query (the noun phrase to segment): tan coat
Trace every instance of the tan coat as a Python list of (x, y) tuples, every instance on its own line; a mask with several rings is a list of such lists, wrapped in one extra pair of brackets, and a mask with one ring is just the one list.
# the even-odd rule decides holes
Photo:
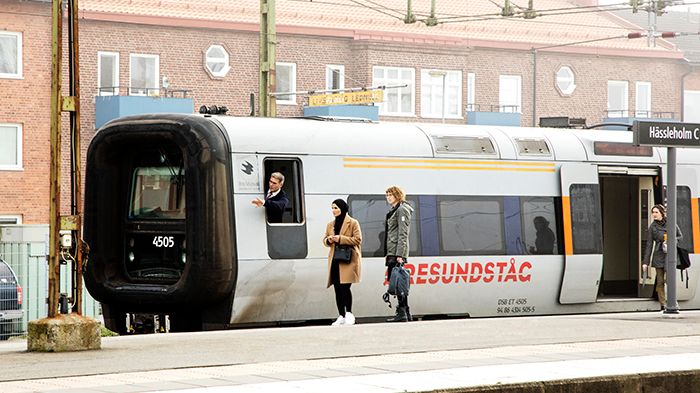
[[(353, 245), (353, 252), (351, 262), (346, 264), (344, 263), (339, 263), (340, 283), (359, 283), (361, 278), (361, 243), (362, 239), (360, 226), (358, 221), (348, 215), (347, 214), (340, 229), (340, 245)], [(334, 224), (335, 220), (331, 220), (328, 224), (322, 241), (325, 246), (330, 248), (328, 259), (327, 287), (332, 286), (330, 273), (331, 269), (332, 259), (336, 243), (327, 244), (326, 238), (334, 235)]]

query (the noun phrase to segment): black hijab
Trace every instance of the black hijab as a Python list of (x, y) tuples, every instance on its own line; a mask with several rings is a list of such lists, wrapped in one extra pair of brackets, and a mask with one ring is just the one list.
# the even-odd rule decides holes
[(348, 205), (344, 200), (340, 199), (335, 199), (332, 203), (336, 205), (340, 209), (341, 213), (339, 216), (335, 217), (334, 228), (334, 234), (339, 235), (344, 220), (347, 214), (348, 210)]

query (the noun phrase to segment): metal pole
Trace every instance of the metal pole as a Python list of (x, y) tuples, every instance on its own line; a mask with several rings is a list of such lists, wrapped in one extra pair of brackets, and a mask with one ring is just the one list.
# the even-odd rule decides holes
[(445, 117), (446, 97), (446, 73), (443, 73), (442, 78), (442, 122), (444, 125), (445, 121)]
[(260, 0), (260, 65), (259, 104), (259, 115), (265, 117), (276, 117), (276, 99), (268, 95), (276, 90), (275, 70), (276, 68), (276, 43), (275, 0)]
[(532, 92), (533, 90), (532, 97), (532, 120), (531, 124), (533, 128), (537, 126), (536, 120), (537, 114), (537, 100), (536, 102), (537, 96), (537, 49), (533, 49), (532, 51), (533, 55), (533, 83)]
[(679, 314), (677, 299), (676, 282), (676, 273), (677, 245), (676, 234), (677, 212), (676, 167), (676, 148), (668, 147), (667, 152), (668, 160), (667, 164), (668, 178), (668, 192), (667, 231), (667, 248), (666, 271), (667, 299), (666, 307), (664, 314)]
[(83, 288), (82, 273), (83, 253), (81, 223), (81, 203), (82, 199), (81, 186), (81, 163), (80, 126), (79, 47), (78, 0), (68, 0), (70, 49), (69, 53), (70, 73), (69, 77), (70, 95), (73, 101), (73, 107), (70, 112), (71, 156), (72, 171), (71, 176), (72, 189), (71, 198), (71, 213), (75, 218), (76, 229), (72, 230), (74, 242), (73, 247), (75, 259), (72, 265), (72, 272), (73, 276), (71, 289), (73, 306), (72, 311), (80, 315), (82, 314), (82, 294)]
[(51, 96), (50, 167), (50, 199), (49, 236), (48, 307), (48, 318), (56, 317), (58, 309), (60, 266), (58, 258), (60, 219), (60, 173), (61, 151), (61, 114), (62, 98), (61, 94), (62, 22), (62, 0), (53, 0), (52, 5), (52, 63)]

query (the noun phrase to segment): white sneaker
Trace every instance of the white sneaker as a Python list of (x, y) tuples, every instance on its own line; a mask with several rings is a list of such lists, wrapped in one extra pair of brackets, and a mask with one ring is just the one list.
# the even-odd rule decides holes
[[(332, 323), (332, 326), (336, 326), (343, 325), (346, 323), (345, 319), (343, 316), (339, 316), (336, 320), (336, 321)], [(354, 322), (354, 317), (353, 319), (353, 324)]]
[(344, 325), (354, 325), (355, 323), (355, 317), (352, 313), (348, 312), (346, 312), (345, 318)]

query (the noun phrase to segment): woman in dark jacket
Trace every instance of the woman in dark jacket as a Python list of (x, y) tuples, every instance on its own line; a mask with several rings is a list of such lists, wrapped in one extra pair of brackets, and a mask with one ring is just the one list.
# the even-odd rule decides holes
[[(328, 223), (323, 240), (325, 246), (330, 247), (328, 259), (328, 272), (327, 287), (334, 286), (336, 303), (339, 315), (333, 325), (352, 325), (356, 322), (352, 311), (352, 294), (350, 288), (352, 283), (359, 283), (361, 276), (361, 250), (360, 246), (362, 241), (360, 226), (358, 221), (348, 215), (348, 205), (343, 199), (337, 199), (331, 205), (332, 213), (335, 218)], [(332, 259), (337, 245), (352, 245), (352, 255), (349, 263), (340, 263)]]
[[(386, 216), (385, 229), (386, 238), (385, 245), (385, 249), (387, 272), (387, 280), (390, 280), (393, 268), (398, 265), (402, 265), (407, 262), (409, 250), (409, 239), (411, 219), (413, 208), (407, 203), (404, 191), (400, 188), (396, 186), (391, 186), (386, 191), (386, 197), (387, 201), (392, 207)], [(410, 309), (408, 305), (408, 295), (403, 296), (397, 295), (398, 304), (395, 316), (387, 320), (389, 322), (406, 322), (411, 320)]]
[[(651, 265), (655, 268), (656, 274), (656, 284), (655, 288), (657, 293), (659, 302), (662, 310), (664, 310), (666, 306), (665, 284), (666, 280), (665, 268), (666, 264), (666, 240), (667, 236), (666, 225), (666, 210), (663, 205), (657, 204), (652, 209), (652, 215), (653, 221), (649, 228), (645, 252), (642, 262), (642, 268), (645, 273), (651, 260)], [(682, 238), (682, 234), (678, 225), (676, 228), (676, 237), (679, 242)]]

